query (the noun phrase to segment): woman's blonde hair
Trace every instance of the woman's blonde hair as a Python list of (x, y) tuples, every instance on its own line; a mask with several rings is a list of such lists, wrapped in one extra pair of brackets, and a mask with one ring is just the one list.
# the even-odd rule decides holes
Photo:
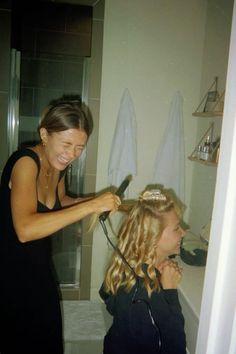
[[(133, 269), (137, 276), (143, 279), (144, 286), (150, 296), (152, 291), (160, 287), (156, 274), (155, 263), (156, 265), (156, 249), (158, 241), (164, 228), (164, 215), (174, 208), (180, 217), (181, 212), (180, 208), (171, 194), (171, 190), (161, 189), (151, 189), (141, 193), (138, 200), (121, 226), (117, 236), (118, 240), (117, 246), (127, 261)], [(106, 272), (104, 282), (105, 290), (115, 294), (120, 286), (124, 286), (127, 291), (132, 288), (136, 280), (134, 275), (118, 254), (114, 252)], [(147, 264), (147, 270), (145, 273), (142, 267), (144, 263)]]

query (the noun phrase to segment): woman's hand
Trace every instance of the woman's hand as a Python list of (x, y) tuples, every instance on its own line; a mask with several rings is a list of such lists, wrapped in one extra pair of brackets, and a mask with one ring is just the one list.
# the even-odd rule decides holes
[(106, 192), (96, 197), (92, 200), (90, 201), (93, 203), (94, 211), (96, 214), (100, 214), (106, 211), (114, 212), (117, 211), (121, 203), (121, 202), (120, 198), (116, 195), (111, 193), (112, 192)]
[(163, 262), (162, 262), (158, 268), (160, 272), (161, 276), (160, 278), (163, 289), (176, 289), (182, 277), (182, 268), (180, 267), (179, 266), (177, 262), (171, 260), (167, 260)]

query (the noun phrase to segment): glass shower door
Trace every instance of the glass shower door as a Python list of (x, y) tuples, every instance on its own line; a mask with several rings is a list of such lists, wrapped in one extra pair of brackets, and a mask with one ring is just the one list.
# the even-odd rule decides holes
[[(46, 1), (26, 2), (14, 1), (12, 8), (12, 40), (11, 45), (21, 50), (20, 54), (15, 55), (15, 49), (12, 64), (12, 81), (11, 90), (13, 94), (9, 103), (9, 119), (8, 124), (9, 146), (8, 153), (11, 154), (20, 145), (34, 142), (38, 140), (37, 127), (43, 110), (52, 100), (56, 100), (64, 96), (81, 96), (82, 102), (87, 104), (86, 93), (88, 88), (87, 79), (88, 68), (86, 64), (87, 59), (91, 57), (92, 25), (92, 6), (85, 6), (63, 2), (59, 3)], [(59, 283), (75, 286), (79, 284), (80, 273), (81, 223), (75, 223), (60, 231), (52, 240), (52, 254)], [(83, 175), (86, 151), (81, 159), (73, 164), (68, 171), (67, 182), (68, 191), (77, 195), (83, 192)], [(18, 73), (15, 75), (15, 68)]]
[[(52, 239), (53, 259), (58, 280), (61, 287), (79, 287), (81, 257), (82, 221), (79, 221), (66, 227), (55, 235)], [(81, 195), (83, 192), (83, 181), (86, 155), (86, 151), (85, 149), (78, 160), (76, 160), (69, 166), (66, 177), (66, 185), (68, 194), (75, 195)]]
[[(63, 96), (83, 96), (84, 73), (85, 67), (84, 62), (84, 58), (73, 58), (50, 56), (37, 57), (22, 53), (21, 58), (21, 72), (19, 106), (18, 137), (19, 145), (38, 140), (37, 128), (40, 118), (42, 109), (52, 100), (58, 99)], [(80, 239), (81, 231), (81, 224), (77, 222), (59, 231), (51, 238), (52, 242), (52, 256), (55, 268), (57, 278), (61, 286), (79, 286), (81, 245)], [(83, 192), (83, 179), (84, 167), (86, 155), (86, 150), (79, 160), (75, 161), (68, 169), (67, 176), (67, 192), (77, 195)], [(76, 86), (74, 76), (72, 82), (71, 78), (71, 74), (77, 75)], [(69, 92), (68, 88), (68, 82), (74, 83)], [(60, 73), (63, 72), (63, 81)], [(71, 69), (73, 66), (73, 73)]]

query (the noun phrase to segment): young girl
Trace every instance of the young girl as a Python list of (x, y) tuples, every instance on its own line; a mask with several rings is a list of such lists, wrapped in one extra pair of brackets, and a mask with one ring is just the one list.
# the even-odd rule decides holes
[(182, 270), (177, 263), (167, 258), (171, 255), (179, 253), (181, 241), (184, 236), (184, 231), (180, 225), (180, 210), (174, 202), (167, 190), (154, 189), (143, 192), (125, 220), (118, 234), (118, 242), (117, 246), (125, 258), (124, 259), (115, 251), (107, 270), (104, 282), (100, 290), (100, 295), (105, 302), (108, 311), (113, 317), (113, 322), (104, 340), (104, 354), (155, 354), (159, 353), (166, 354), (186, 354), (186, 344), (184, 328), (184, 320), (181, 309), (176, 288), (181, 278)]

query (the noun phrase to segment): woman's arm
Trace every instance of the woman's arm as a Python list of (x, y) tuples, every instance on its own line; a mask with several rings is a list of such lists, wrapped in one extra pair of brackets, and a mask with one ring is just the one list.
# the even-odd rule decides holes
[(15, 230), (20, 242), (25, 242), (38, 239), (43, 238), (70, 224), (75, 222), (93, 213), (99, 214), (108, 210), (113, 211), (117, 210), (120, 201), (118, 197), (110, 193), (105, 193), (97, 197), (60, 210), (42, 213), (37, 213), (37, 188), (36, 184), (37, 178), (37, 167), (34, 161), (26, 156), (17, 161), (12, 171), (11, 180), (11, 203), (13, 223)]

